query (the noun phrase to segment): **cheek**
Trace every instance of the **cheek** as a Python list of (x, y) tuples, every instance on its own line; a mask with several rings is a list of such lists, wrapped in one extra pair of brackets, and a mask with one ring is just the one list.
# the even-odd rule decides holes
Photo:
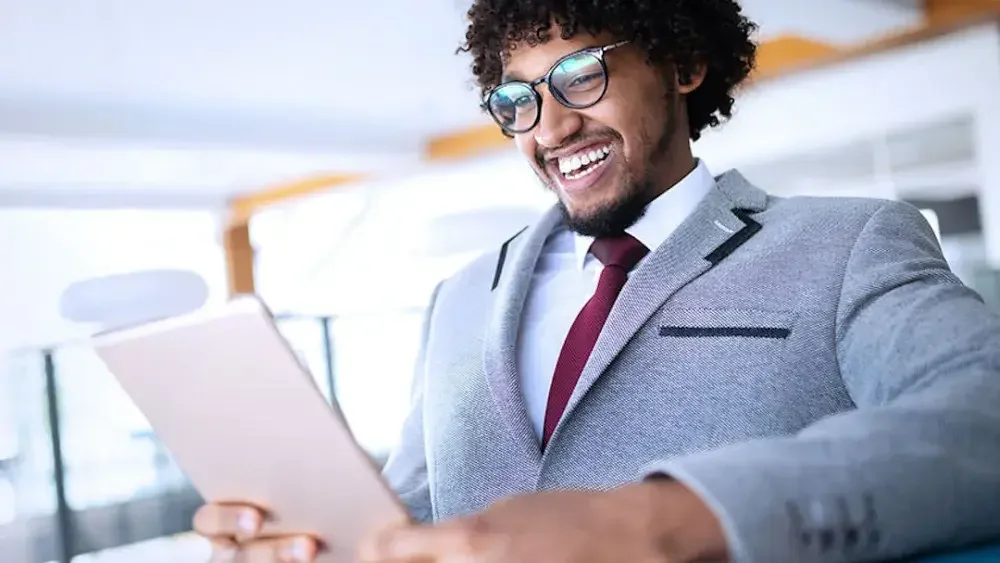
[(521, 134), (515, 136), (514, 140), (517, 150), (529, 160), (533, 165), (535, 162), (535, 153), (537, 149), (537, 143), (535, 143), (533, 137), (529, 134)]
[(514, 142), (516, 148), (522, 155), (543, 184), (548, 186), (550, 182), (547, 170), (536, 162), (536, 152), (538, 149), (538, 145), (530, 134), (515, 135)]
[(609, 97), (607, 106), (601, 108), (600, 114), (593, 117), (620, 135), (624, 143), (626, 161), (633, 163), (640, 162), (644, 159), (651, 133), (655, 132), (665, 118), (663, 104), (654, 102), (648, 92), (649, 88), (637, 88), (624, 92), (616, 92), (615, 97)]

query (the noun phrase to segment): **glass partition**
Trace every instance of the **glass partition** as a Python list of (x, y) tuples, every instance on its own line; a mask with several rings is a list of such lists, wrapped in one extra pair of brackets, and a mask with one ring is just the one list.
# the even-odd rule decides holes
[(278, 319), (278, 329), (298, 356), (302, 365), (308, 369), (316, 385), (328, 402), (332, 402), (335, 388), (332, 358), (332, 345), (330, 341), (331, 319), (327, 317), (317, 318), (313, 317), (289, 316)]
[(337, 376), (335, 388), (339, 404), (359, 443), (376, 459), (384, 460), (396, 442), (409, 407), (413, 369), (420, 344), (423, 314), (422, 308), (389, 312), (339, 316), (333, 320), (331, 345), (335, 344), (333, 367)]
[(57, 532), (57, 497), (53, 481), (53, 452), (49, 429), (44, 358), (41, 354), (18, 353), (7, 357), (5, 363), (0, 365), (0, 553), (5, 563), (48, 561), (59, 557), (59, 538)]
[(148, 424), (90, 347), (73, 344), (54, 351), (60, 403), (60, 415), (67, 502), (74, 511), (115, 504), (138, 497), (153, 496), (165, 488), (182, 486), (183, 479), (156, 442)]

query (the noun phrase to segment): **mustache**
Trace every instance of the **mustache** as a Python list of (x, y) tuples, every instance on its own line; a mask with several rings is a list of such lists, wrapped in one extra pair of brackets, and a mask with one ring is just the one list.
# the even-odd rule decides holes
[(621, 142), (623, 137), (612, 129), (603, 129), (605, 130), (586, 132), (578, 132), (566, 137), (560, 145), (556, 147), (541, 148), (541, 147), (536, 148), (535, 157), (535, 163), (543, 170), (550, 155), (568, 146), (606, 139), (610, 137), (615, 140)]

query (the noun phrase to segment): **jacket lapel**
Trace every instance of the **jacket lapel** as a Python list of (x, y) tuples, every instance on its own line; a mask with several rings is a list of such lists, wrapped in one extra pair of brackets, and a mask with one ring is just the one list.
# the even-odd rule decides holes
[(604, 328), (570, 398), (561, 421), (551, 439), (556, 439), (562, 425), (595, 382), (627, 345), (637, 332), (662, 305), (679, 290), (711, 269), (755, 235), (762, 228), (750, 215), (766, 207), (767, 195), (753, 186), (737, 172), (731, 171), (718, 178), (716, 186), (682, 225), (633, 271), (611, 311)]
[(558, 208), (552, 208), (540, 221), (508, 241), (501, 247), (490, 290), (494, 293), (492, 307), (486, 333), (484, 359), (484, 368), (489, 388), (496, 407), (522, 452), (537, 464), (540, 460), (539, 442), (531, 425), (521, 391), (516, 366), (516, 349), (521, 316), (537, 261), (546, 240), (553, 229), (562, 220)]

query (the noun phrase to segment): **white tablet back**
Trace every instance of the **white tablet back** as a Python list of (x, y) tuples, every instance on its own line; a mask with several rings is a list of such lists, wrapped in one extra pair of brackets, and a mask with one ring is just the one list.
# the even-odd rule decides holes
[(251, 503), (273, 511), (274, 518), (264, 525), (268, 533), (292, 532), (317, 534), (327, 544), (319, 563), (348, 563), (361, 536), (372, 529), (406, 522), (407, 514), (398, 499), (382, 479), (374, 463), (356, 443), (338, 411), (329, 405), (278, 330), (266, 308), (254, 297), (241, 297), (220, 308), (95, 337), (95, 349), (206, 501)]

